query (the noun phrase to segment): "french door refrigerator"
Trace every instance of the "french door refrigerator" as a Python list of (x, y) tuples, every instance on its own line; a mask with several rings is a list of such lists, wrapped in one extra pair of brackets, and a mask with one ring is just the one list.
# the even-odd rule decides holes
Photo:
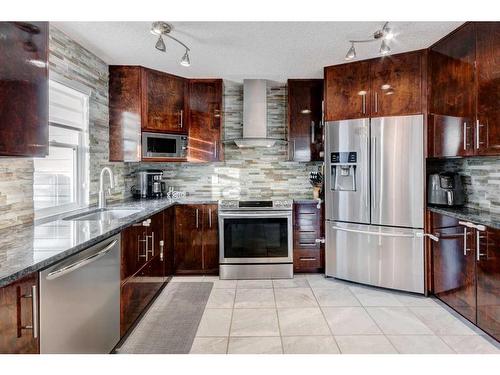
[(423, 115), (372, 118), (327, 122), (325, 131), (326, 147), (325, 159), (326, 249), (326, 275), (365, 284), (419, 293), (424, 293), (424, 168), (423, 141)]

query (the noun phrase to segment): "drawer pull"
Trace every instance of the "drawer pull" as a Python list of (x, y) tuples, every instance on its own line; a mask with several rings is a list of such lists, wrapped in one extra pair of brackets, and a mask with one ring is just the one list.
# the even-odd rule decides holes
[(299, 260), (304, 261), (314, 261), (317, 259), (314, 257), (299, 257)]

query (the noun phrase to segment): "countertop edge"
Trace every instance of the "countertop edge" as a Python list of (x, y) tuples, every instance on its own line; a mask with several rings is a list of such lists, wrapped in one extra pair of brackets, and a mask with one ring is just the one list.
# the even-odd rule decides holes
[(494, 213), (487, 211), (473, 208), (455, 207), (446, 207), (428, 206), (427, 209), (432, 212), (436, 213), (450, 216), (458, 219), (465, 220), (472, 222), (476, 224), (480, 224), (496, 229), (500, 229), (500, 214)]

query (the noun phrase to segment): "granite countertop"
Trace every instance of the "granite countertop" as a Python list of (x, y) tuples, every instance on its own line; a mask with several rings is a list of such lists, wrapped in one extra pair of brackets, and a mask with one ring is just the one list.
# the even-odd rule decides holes
[[(121, 219), (106, 221), (73, 221), (57, 220), (41, 224), (22, 225), (0, 230), (0, 288), (30, 273), (40, 270), (56, 263), (64, 258), (74, 254), (118, 233), (127, 227), (167, 208), (177, 204), (199, 204), (218, 203), (214, 200), (186, 198), (179, 200), (164, 199), (132, 201), (125, 201), (108, 205), (108, 207), (132, 207), (141, 209), (140, 212)], [(85, 211), (89, 209), (85, 209), (74, 212)], [(69, 212), (67, 216), (74, 215)]]
[(432, 206), (428, 206), (428, 209), (433, 212), (450, 216), (459, 219), (469, 221), (476, 224), (481, 224), (496, 229), (500, 229), (500, 214), (478, 209), (463, 207), (450, 207)]

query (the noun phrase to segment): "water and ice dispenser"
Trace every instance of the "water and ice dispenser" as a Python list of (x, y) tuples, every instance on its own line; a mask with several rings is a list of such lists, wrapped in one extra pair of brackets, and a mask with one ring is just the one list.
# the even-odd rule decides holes
[(357, 166), (357, 152), (332, 152), (331, 155), (331, 191), (357, 191), (357, 185), (356, 172)]

